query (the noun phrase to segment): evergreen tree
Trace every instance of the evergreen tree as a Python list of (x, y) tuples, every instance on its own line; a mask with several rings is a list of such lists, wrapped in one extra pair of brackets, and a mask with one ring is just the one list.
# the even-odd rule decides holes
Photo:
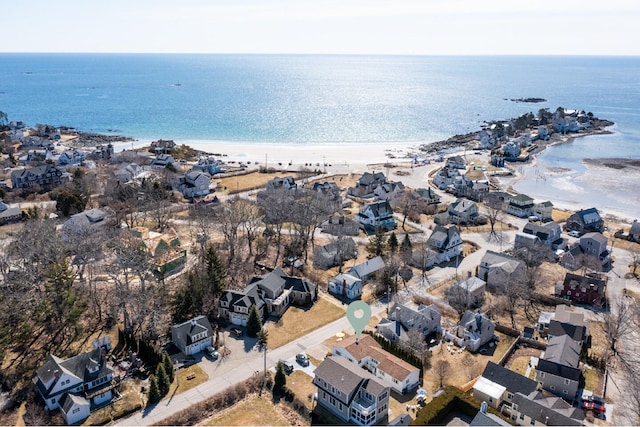
[(391, 254), (395, 254), (398, 248), (399, 244), (399, 243), (395, 234), (395, 232), (392, 232), (387, 242), (388, 247)]
[(367, 252), (373, 257), (380, 256), (385, 252), (387, 246), (384, 228), (378, 227), (375, 232), (375, 233), (369, 240), (369, 242), (366, 248)]
[(264, 345), (266, 346), (268, 342), (268, 332), (265, 328), (261, 328), (261, 330), (257, 333), (258, 341), (259, 344)]
[(262, 327), (262, 320), (260, 315), (255, 305), (252, 305), (249, 311), (246, 325), (247, 329), (247, 333), (249, 337), (256, 337), (260, 331)]
[(286, 377), (283, 364), (280, 361), (276, 366), (276, 371), (274, 379), (273, 392), (275, 395), (284, 394), (286, 387)]
[(400, 254), (401, 258), (406, 265), (411, 260), (412, 254), (412, 244), (408, 234), (406, 232), (400, 246)]
[(169, 383), (171, 384), (173, 383), (175, 374), (174, 370), (174, 366), (172, 361), (167, 352), (163, 352), (162, 360), (162, 364), (164, 365), (165, 372), (166, 372), (169, 378)]
[(156, 370), (156, 375), (158, 383), (158, 388), (162, 397), (167, 394), (169, 390), (171, 384), (168, 376), (162, 363), (158, 363)]
[(156, 375), (151, 375), (149, 382), (148, 399), (148, 405), (150, 405), (158, 402), (161, 398), (160, 390), (159, 389), (158, 382), (155, 376)]

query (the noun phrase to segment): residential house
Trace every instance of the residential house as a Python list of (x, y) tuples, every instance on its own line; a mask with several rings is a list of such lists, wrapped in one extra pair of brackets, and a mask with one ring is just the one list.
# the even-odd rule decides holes
[(19, 157), (18, 158), (18, 166), (25, 166), (33, 162), (38, 163), (46, 161), (53, 161), (53, 155), (51, 151), (45, 150), (28, 150), (27, 153)]
[(559, 282), (556, 286), (556, 296), (582, 304), (594, 305), (600, 307), (604, 304), (606, 296), (606, 281), (593, 277), (587, 277), (571, 273), (566, 273), (564, 280)]
[(490, 406), (498, 410), (504, 402), (508, 406), (513, 403), (514, 395), (518, 392), (528, 395), (534, 392), (539, 388), (537, 382), (489, 360), (482, 374), (475, 383), (473, 387), (473, 396), (481, 401), (485, 401)]
[(543, 201), (545, 202), (536, 203), (533, 208), (532, 213), (533, 215), (538, 217), (541, 221), (545, 222), (553, 220), (552, 219), (553, 208), (554, 204), (550, 201)]
[(466, 199), (458, 198), (456, 201), (450, 204), (447, 210), (449, 217), (449, 222), (456, 224), (465, 224), (472, 223), (478, 216), (478, 207), (476, 203), (472, 201)]
[(325, 245), (314, 248), (313, 263), (317, 268), (326, 269), (343, 264), (345, 261), (356, 258), (358, 253), (355, 241), (350, 237), (342, 237)]
[(581, 233), (594, 232), (602, 232), (604, 229), (604, 222), (600, 216), (596, 208), (590, 208), (581, 210), (575, 213), (568, 218), (565, 225), (565, 229), (568, 231), (577, 231)]
[(436, 204), (440, 203), (441, 197), (441, 196), (436, 193), (435, 192), (431, 187), (427, 187), (429, 188), (420, 188), (416, 189), (416, 192), (420, 197), (422, 199), (428, 204)]
[(151, 164), (153, 166), (161, 167), (165, 167), (170, 164), (174, 164), (175, 163), (175, 159), (169, 154), (162, 153), (158, 153), (154, 159), (152, 159)]
[(482, 279), (486, 282), (488, 287), (503, 287), (508, 285), (512, 279), (523, 275), (525, 268), (524, 262), (512, 256), (488, 250), (482, 258), (478, 270), (478, 277)]
[(179, 238), (175, 230), (169, 229), (163, 233), (157, 233), (143, 227), (137, 227), (130, 230), (133, 236), (140, 239), (142, 244), (148, 251), (151, 257), (152, 272), (158, 276), (165, 277), (179, 270), (186, 262), (187, 254), (186, 249), (182, 248)]
[(216, 174), (224, 172), (225, 171), (222, 162), (212, 157), (200, 157), (197, 163), (193, 166), (193, 170), (207, 173), (212, 176)]
[(365, 172), (358, 180), (355, 185), (355, 187), (350, 187), (348, 190), (348, 194), (355, 197), (359, 197), (364, 198), (371, 197), (374, 193), (375, 189), (380, 185), (387, 183), (387, 180), (383, 173), (379, 172), (377, 173), (373, 173)]
[(89, 233), (97, 233), (100, 229), (104, 227), (110, 222), (105, 220), (108, 218), (108, 213), (114, 212), (109, 208), (95, 208), (81, 212), (71, 216), (62, 226), (61, 230), (61, 234), (64, 241), (69, 243), (78, 238), (86, 238)]
[(448, 293), (450, 297), (454, 296), (457, 301), (463, 302), (467, 308), (472, 308), (479, 307), (484, 301), (484, 296), (486, 288), (486, 282), (478, 277), (472, 276), (470, 272), (468, 277), (453, 284)]
[(266, 184), (266, 191), (274, 191), (280, 189), (293, 190), (297, 188), (297, 184), (292, 176), (288, 176), (284, 177), (276, 177), (274, 178)]
[(482, 402), (480, 409), (468, 425), (473, 426), (510, 426), (511, 424), (506, 421), (498, 416), (494, 414), (487, 412), (487, 406), (486, 402)]
[(490, 188), (488, 180), (472, 180), (465, 177), (464, 184), (458, 191), (457, 193), (459, 196), (463, 196), (476, 201), (482, 201), (489, 192)]
[(584, 320), (575, 323), (575, 324), (570, 321), (562, 321), (560, 315), (556, 314), (553, 319), (550, 320), (546, 338), (549, 340), (554, 337), (568, 336), (573, 340), (579, 343), (580, 347), (588, 344), (588, 327)]
[(463, 242), (457, 227), (453, 225), (448, 227), (436, 225), (429, 238), (427, 244), (431, 251), (433, 251), (425, 262), (425, 267), (444, 262), (448, 262), (461, 254)]
[(388, 317), (381, 320), (376, 327), (376, 332), (390, 342), (399, 343), (406, 343), (411, 340), (408, 334), (409, 330), (415, 330), (421, 332), (424, 337), (438, 333), (441, 333), (442, 329), (440, 325), (441, 321), (441, 314), (437, 307), (432, 304), (427, 306), (419, 304), (417, 308), (413, 308), (396, 302), (389, 312)]
[(543, 244), (548, 247), (553, 249), (562, 244), (562, 231), (560, 225), (554, 222), (548, 222), (543, 224), (539, 224), (531, 222), (527, 222), (523, 229), (523, 233), (536, 236), (540, 241)]
[(328, 279), (328, 290), (330, 293), (344, 297), (348, 299), (356, 299), (361, 297), (363, 284), (361, 279), (348, 273), (341, 273), (336, 276)]
[(534, 199), (524, 194), (518, 194), (516, 195), (511, 195), (506, 201), (504, 210), (506, 212), (519, 217), (527, 217), (532, 215), (535, 204)]
[(472, 352), (476, 352), (485, 344), (494, 339), (495, 324), (483, 313), (478, 313), (470, 311), (466, 311), (456, 326), (445, 334), (446, 339), (452, 341), (456, 346), (463, 347)]
[(113, 156), (114, 152), (114, 148), (112, 144), (108, 143), (106, 147), (102, 145), (97, 145), (94, 150), (92, 154), (103, 159), (109, 159)]
[(510, 140), (508, 141), (502, 145), (502, 151), (505, 158), (516, 158), (520, 155), (521, 151), (520, 143), (516, 140)]
[(433, 177), (433, 184), (437, 186), (441, 191), (454, 186), (454, 181), (461, 178), (463, 176), (458, 169), (454, 169), (446, 167), (444, 167), (437, 172)]
[(581, 347), (580, 343), (571, 338), (569, 335), (552, 336), (548, 341), (547, 347), (543, 355), (538, 362), (535, 372), (535, 379), (541, 384), (543, 388), (568, 400), (574, 401), (578, 390), (581, 373), (579, 366)]
[(608, 241), (607, 238), (598, 232), (589, 232), (580, 237), (578, 244), (573, 246), (569, 251), (563, 253), (561, 257), (561, 263), (566, 267), (572, 269), (578, 268), (581, 264), (581, 258), (584, 256), (596, 259), (604, 266), (610, 262), (610, 253), (607, 248)]
[(250, 280), (248, 285), (241, 291), (226, 291), (220, 301), (220, 316), (234, 324), (246, 326), (250, 306), (255, 305), (263, 319), (270, 315), (278, 317), (282, 316), (291, 304), (304, 305), (310, 304), (317, 298), (317, 289), (315, 285), (301, 278), (288, 275), (279, 267), (263, 275), (255, 276)]
[(516, 425), (539, 426), (580, 426), (584, 425), (584, 411), (580, 408), (574, 407), (559, 397), (552, 396), (548, 396), (541, 391), (537, 391), (529, 395), (519, 392), (515, 393), (513, 399), (513, 405), (505, 407), (504, 411)]
[(393, 216), (393, 212), (388, 201), (377, 201), (379, 202), (368, 203), (363, 206), (355, 216), (356, 222), (360, 224), (363, 229), (372, 231), (380, 227), (384, 228), (386, 230), (392, 230), (396, 228), (396, 221)]
[[(564, 324), (568, 324), (577, 326), (581, 326), (585, 328), (584, 333), (587, 333), (587, 324), (585, 321), (583, 312), (576, 311), (569, 307), (563, 304), (561, 304), (556, 306), (555, 312), (541, 312), (538, 322), (539, 330), (542, 334), (546, 335), (548, 332), (550, 327), (551, 321), (555, 320)], [(555, 333), (555, 335), (569, 334), (569, 335), (573, 336), (575, 332), (568, 331)], [(583, 340), (586, 338), (581, 335), (579, 340)]]
[(151, 144), (151, 151), (157, 153), (168, 153), (175, 148), (176, 144), (173, 140), (163, 140), (161, 139), (157, 141), (153, 141)]
[(358, 340), (355, 334), (333, 345), (332, 352), (333, 356), (341, 357), (354, 365), (365, 369), (370, 372), (387, 386), (398, 393), (403, 394), (412, 391), (418, 387), (420, 381), (418, 368), (382, 349), (381, 345), (370, 335), (364, 333)]
[(177, 190), (181, 192), (185, 198), (189, 198), (202, 197), (208, 195), (210, 192), (211, 177), (208, 173), (192, 170), (187, 172), (178, 178), (177, 186)]
[(0, 197), (0, 225), (2, 225), (13, 222), (20, 221), (22, 218), (22, 211), (18, 206), (14, 206), (10, 207), (2, 201)]
[(323, 232), (336, 236), (356, 236), (359, 234), (360, 230), (359, 224), (352, 219), (344, 216), (345, 215), (332, 215), (319, 225)]
[(211, 325), (208, 319), (201, 315), (194, 318), (178, 324), (172, 325), (171, 330), (172, 341), (181, 352), (186, 355), (193, 355), (206, 349), (206, 347), (213, 344), (214, 333)]
[(58, 164), (62, 166), (71, 165), (77, 165), (85, 161), (85, 154), (79, 150), (73, 149), (69, 149), (62, 152), (58, 158)]
[(388, 417), (390, 388), (370, 373), (353, 365), (343, 357), (328, 356), (314, 371), (313, 383), (317, 388), (317, 403), (334, 415), (342, 422), (365, 426), (379, 424), (386, 424)]
[(44, 401), (46, 410), (60, 409), (69, 424), (78, 422), (87, 417), (91, 407), (102, 404), (111, 400), (114, 384), (112, 384), (113, 370), (109, 365), (102, 349), (98, 348), (67, 359), (62, 359), (54, 355), (49, 355), (44, 365), (37, 370), (33, 381), (38, 392)]
[(262, 299), (260, 293), (256, 284), (247, 285), (242, 291), (229, 290), (224, 292), (219, 302), (220, 307), (219, 312), (220, 317), (230, 322), (235, 325), (242, 326), (246, 326), (249, 311), (254, 305), (260, 315), (264, 319), (268, 316), (268, 312), (265, 311), (266, 305)]
[(322, 183), (318, 182), (314, 182), (312, 189), (312, 191), (322, 194), (328, 197), (332, 201), (341, 202), (342, 198), (340, 189), (336, 183), (332, 181), (326, 181)]
[(378, 185), (374, 190), (374, 194), (378, 200), (383, 201), (388, 201), (393, 200), (403, 193), (405, 190), (405, 185), (401, 182), (389, 182), (382, 184)]
[(11, 176), (12, 187), (15, 189), (22, 188), (30, 188), (36, 186), (40, 186), (46, 189), (50, 189), (67, 181), (69, 177), (65, 170), (49, 164), (44, 164), (38, 166), (22, 169), (12, 171)]
[(640, 241), (640, 223), (636, 220), (634, 220), (629, 232), (629, 239), (635, 241)]
[(122, 163), (114, 173), (115, 176), (120, 183), (127, 183), (139, 177), (143, 173), (143, 169), (138, 164), (134, 163)]
[(465, 170), (466, 168), (466, 162), (462, 156), (456, 155), (450, 157), (446, 159), (446, 164), (444, 165), (448, 168)]
[(380, 255), (371, 259), (369, 259), (355, 266), (348, 270), (348, 273), (362, 280), (362, 281), (366, 281), (375, 273), (384, 269), (385, 265), (384, 261)]

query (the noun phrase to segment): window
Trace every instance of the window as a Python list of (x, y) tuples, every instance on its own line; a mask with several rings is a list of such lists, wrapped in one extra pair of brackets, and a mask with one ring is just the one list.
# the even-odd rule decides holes
[(339, 403), (339, 410), (342, 411), (343, 409), (343, 404), (341, 403)]
[(551, 385), (550, 388), (551, 390), (555, 390), (555, 386)]
[(529, 424), (534, 425), (535, 425), (536, 421), (535, 419), (531, 419), (531, 423)]
[(569, 379), (565, 379), (564, 382), (565, 385), (567, 385), (571, 382), (570, 381)]
[(512, 400), (513, 398), (513, 394), (509, 392), (507, 394), (507, 398), (508, 400)]
[(491, 397), (489, 397), (489, 402), (492, 403), (493, 402), (493, 398)]
[(388, 396), (388, 392), (386, 391), (384, 392), (380, 395), (378, 400), (380, 401), (384, 399)]
[(512, 414), (511, 417), (512, 420), (515, 421), (517, 417), (516, 418), (516, 414)]
[(540, 378), (544, 378), (545, 376), (545, 372), (541, 372), (540, 374)]
[(79, 412), (80, 410), (80, 408), (74, 408), (72, 411), (73, 414), (75, 414)]
[(524, 420), (525, 416), (525, 415), (521, 413), (519, 417), (520, 420)]
[(518, 409), (518, 404), (513, 404), (513, 410), (517, 411)]

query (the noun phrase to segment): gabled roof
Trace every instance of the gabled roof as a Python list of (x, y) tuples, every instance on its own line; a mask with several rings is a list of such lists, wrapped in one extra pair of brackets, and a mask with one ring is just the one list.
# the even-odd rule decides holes
[[(367, 371), (351, 363), (347, 360), (341, 357), (335, 356), (327, 356), (324, 360), (314, 371), (316, 378), (321, 378), (346, 396), (354, 394), (362, 386), (363, 379), (372, 384), (367, 384), (373, 395), (377, 396), (387, 387), (381, 381)], [(351, 402), (344, 402), (348, 404)]]
[(361, 282), (361, 279), (352, 275), (348, 273), (341, 273), (336, 276), (335, 277), (330, 279), (330, 280), (334, 282), (338, 282), (346, 284), (347, 288), (351, 288), (355, 283)]
[[(572, 418), (559, 412), (556, 410), (547, 406), (549, 402), (545, 399), (531, 399), (519, 392), (513, 396), (513, 403), (518, 405), (518, 411), (523, 414), (535, 420), (540, 423), (550, 426), (578, 426), (583, 425), (582, 421), (585, 417), (579, 418)], [(574, 416), (579, 417), (581, 414), (573, 412)]]
[(586, 338), (586, 327), (582, 326), (572, 325), (574, 324), (559, 321), (554, 319), (549, 322), (549, 335), (555, 337), (566, 336), (577, 342), (584, 341)]
[(495, 363), (489, 360), (482, 375), (482, 377), (502, 386), (511, 393), (520, 392), (527, 395), (537, 390), (538, 383), (537, 382)]
[(510, 196), (510, 199), (516, 201), (523, 203), (533, 203), (534, 199), (527, 195), (521, 193), (514, 196)]
[(485, 263), (491, 266), (500, 267), (509, 273), (513, 273), (523, 262), (514, 257), (504, 253), (500, 253), (489, 250), (487, 251), (481, 260), (481, 263)]
[[(98, 378), (103, 377), (114, 371), (111, 368), (107, 367), (106, 362), (102, 354), (102, 349), (98, 348), (91, 351), (80, 354), (65, 360), (53, 355), (49, 355), (45, 364), (36, 371), (37, 376), (42, 383), (47, 383), (55, 377), (56, 371), (63, 372), (76, 377), (86, 383)], [(46, 390), (43, 390), (43, 395), (47, 396)], [(89, 372), (95, 368), (99, 368), (94, 372)]]
[(575, 214), (585, 226), (592, 223), (596, 223), (602, 220), (596, 208), (592, 208), (580, 210)]
[(601, 233), (597, 232), (589, 232), (580, 237), (580, 241), (582, 244), (582, 241), (588, 239), (592, 239), (599, 243), (600, 245), (604, 245), (605, 247), (608, 243), (608, 239)]
[(472, 426), (509, 426), (511, 425), (501, 418), (493, 414), (489, 413), (484, 413), (478, 410), (478, 412), (469, 425)]
[(638, 221), (634, 221), (630, 228), (629, 234), (636, 234), (640, 233), (640, 222)]
[(486, 286), (486, 282), (483, 280), (475, 276), (471, 276), (460, 281), (454, 284), (454, 286), (458, 287), (466, 292), (473, 293), (473, 292), (482, 288)]
[(191, 344), (191, 336), (207, 331), (207, 337), (213, 336), (213, 331), (210, 323), (205, 316), (200, 315), (190, 320), (172, 326), (172, 331), (176, 333), (178, 338), (177, 339), (183, 342), (187, 345)]
[(563, 365), (553, 362), (542, 359), (540, 359), (536, 367), (536, 371), (548, 373), (562, 378), (566, 378), (575, 381), (579, 381), (581, 371), (579, 369)]
[(361, 278), (369, 275), (372, 273), (382, 269), (386, 266), (381, 256), (376, 257), (368, 260), (351, 268), (348, 273), (356, 277)]
[(378, 218), (382, 216), (386, 216), (393, 215), (393, 211), (388, 201), (379, 201), (365, 204), (361, 211), (361, 212), (365, 212), (369, 208), (371, 210), (375, 218)]
[(60, 403), (61, 409), (67, 415), (74, 405), (83, 406), (88, 406), (91, 404), (87, 400), (80, 396), (68, 393), (62, 398)]
[(473, 209), (474, 207), (477, 208), (477, 206), (475, 202), (465, 199), (459, 198), (454, 202), (450, 205), (448, 210), (450, 213), (453, 212), (462, 213)]
[(447, 247), (449, 243), (454, 237), (459, 236), (459, 231), (457, 227), (453, 226), (445, 227), (440, 225), (436, 225), (427, 242), (427, 244), (433, 248), (442, 249)]

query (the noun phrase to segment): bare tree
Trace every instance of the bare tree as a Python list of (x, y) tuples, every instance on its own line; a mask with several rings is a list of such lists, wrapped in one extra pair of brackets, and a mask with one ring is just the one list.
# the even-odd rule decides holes
[(216, 217), (216, 222), (219, 230), (222, 234), (224, 238), (225, 247), (227, 251), (227, 264), (229, 267), (235, 264), (236, 258), (236, 251), (240, 248), (239, 241), (239, 233), (243, 222), (242, 207), (242, 203), (237, 195), (236, 197), (228, 201), (223, 208), (218, 211)]
[(440, 358), (435, 362), (433, 367), (434, 369), (434, 374), (439, 383), (440, 390), (444, 387), (444, 381), (447, 377), (449, 373), (451, 367), (450, 363), (442, 358)]
[(597, 273), (602, 271), (602, 263), (596, 255), (585, 253), (580, 253), (576, 258), (576, 267), (580, 269), (583, 276), (587, 274), (587, 272), (593, 272)]
[(631, 252), (632, 256), (632, 260), (630, 265), (629, 266), (631, 272), (634, 277), (638, 278), (637, 271), (638, 267), (640, 267), (640, 254), (635, 252)]
[[(285, 223), (289, 221), (290, 217), (290, 213), (292, 210), (293, 198), (289, 191), (285, 189), (278, 189), (276, 190), (266, 191), (258, 195), (258, 201), (263, 208), (264, 214), (263, 223), (273, 232), (276, 242), (277, 253), (274, 261), (274, 265), (278, 265), (279, 260), (282, 248), (282, 229)], [(269, 242), (266, 243), (268, 248)], [(271, 237), (269, 232), (269, 240)]]
[(405, 228), (406, 220), (413, 217), (418, 218), (419, 214), (426, 209), (426, 204), (416, 191), (407, 189), (394, 199), (393, 203), (396, 208), (403, 216), (401, 228), (406, 231)]
[(468, 352), (466, 352), (462, 359), (462, 363), (466, 372), (468, 380), (470, 381), (478, 375), (478, 366), (474, 357)]
[(484, 198), (484, 202), (486, 209), (486, 216), (491, 228), (489, 239), (490, 242), (493, 237), (497, 242), (501, 240), (502, 236), (500, 236), (496, 233), (495, 228), (496, 223), (500, 221), (502, 217), (503, 213), (502, 209), (503, 205), (502, 201), (495, 194), (489, 193)]

